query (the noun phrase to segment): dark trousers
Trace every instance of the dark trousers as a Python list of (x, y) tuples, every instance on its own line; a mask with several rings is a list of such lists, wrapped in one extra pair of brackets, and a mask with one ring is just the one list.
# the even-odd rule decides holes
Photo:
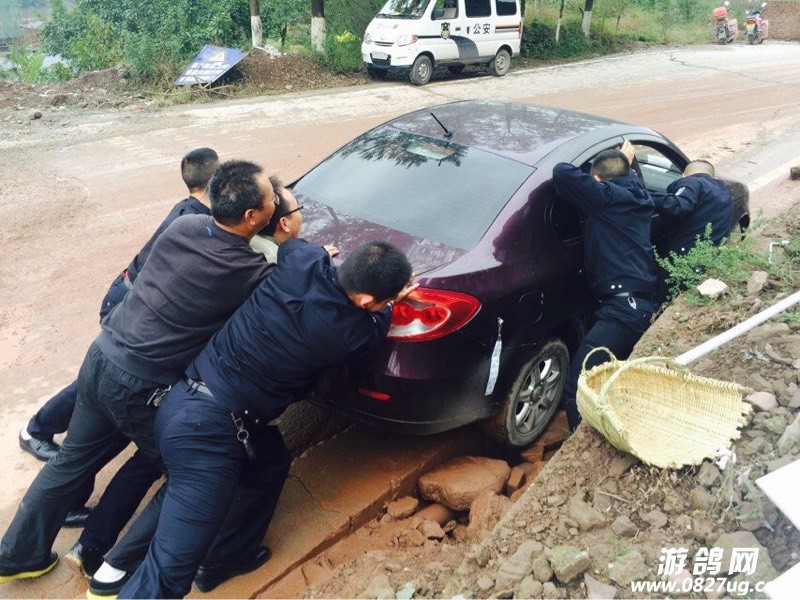
[(256, 431), (249, 429), (258, 455), (254, 460), (249, 460), (236, 436), (236, 430), (229, 411), (212, 398), (193, 391), (180, 381), (167, 396), (158, 410), (155, 425), (155, 435), (167, 469), (168, 478), (158, 525), (144, 561), (120, 592), (118, 598), (181, 598), (189, 591), (198, 566), (203, 562), (209, 564), (246, 562), (254, 555), (268, 528), (289, 469), (291, 458), (277, 427), (263, 427)]
[[(574, 430), (581, 421), (576, 402), (577, 387), (584, 360), (591, 350), (598, 347), (608, 348), (618, 360), (628, 359), (635, 345), (648, 328), (652, 317), (659, 306), (648, 299), (611, 296), (600, 300), (599, 305), (595, 312), (595, 322), (582, 341), (571, 363), (563, 394), (562, 402), (566, 411), (570, 430)], [(606, 352), (597, 352), (590, 357), (586, 364), (586, 370), (611, 360)]]
[(156, 412), (145, 403), (159, 384), (136, 378), (109, 362), (94, 343), (86, 355), (78, 377), (78, 400), (61, 450), (41, 470), (27, 491), (0, 545), (0, 565), (10, 570), (22, 570), (39, 566), (47, 561), (53, 542), (69, 511), (74, 507), (82, 492), (98, 471), (126, 447), (130, 440), (135, 441), (141, 450), (155, 465), (159, 460), (154, 441), (152, 426)]

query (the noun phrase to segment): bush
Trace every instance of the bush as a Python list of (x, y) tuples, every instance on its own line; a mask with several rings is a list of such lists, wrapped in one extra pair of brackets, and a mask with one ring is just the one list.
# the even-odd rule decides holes
[(326, 26), (329, 32), (353, 32), (358, 38), (363, 38), (364, 33), (370, 21), (374, 18), (385, 3), (385, 0), (326, 0), (325, 7)]
[(617, 49), (617, 43), (610, 37), (597, 34), (587, 39), (582, 30), (580, 21), (572, 20), (562, 20), (559, 43), (555, 39), (556, 26), (535, 19), (523, 29), (523, 37), (521, 41), (521, 55), (540, 59), (553, 58), (565, 58), (589, 54), (597, 52), (611, 52)]
[(336, 73), (355, 72), (360, 71), (363, 67), (363, 62), (361, 52), (361, 39), (348, 31), (339, 34), (333, 33), (329, 33), (325, 40), (325, 55), (322, 60), (327, 67)]
[(34, 51), (25, 46), (13, 46), (8, 55), (8, 59), (17, 65), (13, 70), (3, 72), (3, 79), (15, 79), (32, 84), (55, 83), (68, 80), (74, 76), (74, 70), (61, 63), (56, 63), (48, 67), (44, 67), (45, 54), (40, 51)]

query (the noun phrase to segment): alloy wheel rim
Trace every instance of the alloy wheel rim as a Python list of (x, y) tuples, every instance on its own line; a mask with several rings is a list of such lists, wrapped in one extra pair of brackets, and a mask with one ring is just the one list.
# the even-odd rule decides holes
[(514, 425), (517, 431), (522, 434), (529, 434), (547, 417), (552, 413), (559, 401), (556, 394), (563, 371), (563, 367), (557, 357), (551, 355), (543, 357), (534, 364), (526, 377), (518, 394), (514, 420)]

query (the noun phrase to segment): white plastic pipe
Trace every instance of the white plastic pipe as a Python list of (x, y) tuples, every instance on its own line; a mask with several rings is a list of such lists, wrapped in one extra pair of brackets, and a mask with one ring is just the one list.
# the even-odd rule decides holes
[(735, 326), (727, 331), (714, 337), (697, 347), (692, 349), (677, 357), (675, 361), (683, 365), (685, 365), (701, 357), (718, 348), (722, 345), (782, 312), (792, 306), (800, 302), (800, 291), (797, 292)]

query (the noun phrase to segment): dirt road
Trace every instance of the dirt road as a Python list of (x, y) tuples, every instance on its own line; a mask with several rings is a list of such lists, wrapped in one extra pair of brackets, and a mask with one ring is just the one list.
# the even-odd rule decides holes
[(418, 89), (400, 81), (349, 89), (172, 108), (160, 111), (85, 114), (55, 111), (25, 125), (0, 123), (0, 359), (0, 452), (7, 464), (0, 474), (0, 527), (3, 531), (40, 464), (17, 449), (16, 434), (35, 410), (59, 388), (74, 378), (86, 349), (97, 332), (97, 308), (109, 282), (139, 249), (174, 201), (185, 196), (178, 170), (179, 157), (192, 147), (213, 146), (223, 158), (250, 158), (291, 180), (351, 137), (397, 114), (436, 103), (475, 97), (533, 102), (587, 111), (652, 127), (668, 135), (690, 155), (717, 161), (721, 173), (751, 184), (753, 216), (776, 214), (797, 199), (797, 187), (785, 181), (789, 165), (800, 165), (800, 44), (772, 42), (759, 46), (733, 45), (650, 51), (549, 68), (512, 72), (504, 78), (480, 77), (442, 81)]

